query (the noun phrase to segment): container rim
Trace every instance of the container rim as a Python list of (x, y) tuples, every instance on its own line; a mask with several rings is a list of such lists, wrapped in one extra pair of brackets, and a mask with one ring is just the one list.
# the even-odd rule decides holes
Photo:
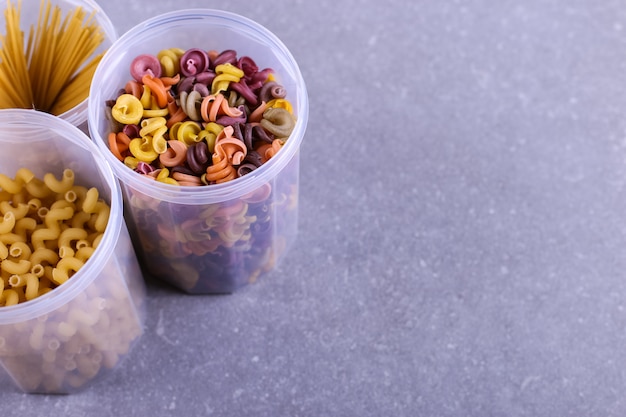
[[(120, 235), (123, 220), (122, 211), (123, 211), (121, 190), (111, 169), (101, 156), (101, 152), (95, 145), (79, 128), (64, 120), (50, 114), (32, 109), (0, 109), (0, 130), (15, 131), (25, 127), (32, 129), (39, 128), (46, 131), (54, 131), (69, 141), (71, 145), (80, 147), (93, 155), (93, 161), (110, 191), (110, 203), (111, 213), (102, 240), (88, 261), (68, 281), (49, 292), (32, 300), (12, 306), (0, 307), (0, 325), (25, 321), (43, 316), (65, 304), (82, 292), (90, 285), (106, 266), (106, 261), (111, 258)], [(41, 141), (41, 139), (28, 138), (27, 141)], [(0, 143), (10, 141), (0, 137)]]
[[(140, 23), (118, 38), (102, 59), (94, 76), (89, 97), (88, 120), (90, 135), (112, 168), (115, 175), (123, 184), (159, 200), (177, 204), (198, 205), (215, 203), (237, 198), (252, 192), (275, 177), (288, 163), (299, 149), (307, 126), (309, 107), (306, 86), (299, 68), (291, 53), (279, 38), (263, 26), (250, 19), (234, 13), (212, 9), (184, 9), (163, 14), (146, 20)], [(283, 71), (288, 72), (297, 84), (296, 98), (297, 118), (296, 124), (288, 140), (277, 155), (257, 169), (246, 175), (226, 183), (200, 187), (189, 187), (166, 184), (148, 179), (125, 166), (109, 150), (105, 140), (100, 134), (102, 123), (106, 123), (106, 119), (98, 114), (102, 109), (105, 98), (101, 97), (100, 85), (106, 84), (108, 65), (114, 66), (118, 62), (117, 55), (126, 49), (128, 45), (134, 45), (145, 39), (152, 31), (182, 21), (205, 21), (209, 24), (220, 24), (252, 36), (272, 49), (278, 59), (285, 64)]]

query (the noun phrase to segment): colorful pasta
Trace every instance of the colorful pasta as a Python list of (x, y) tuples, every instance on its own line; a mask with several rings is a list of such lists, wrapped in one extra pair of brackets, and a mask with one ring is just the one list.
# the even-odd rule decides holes
[[(286, 90), (277, 80), (271, 68), (260, 69), (251, 57), (238, 57), (235, 50), (211, 51), (193, 48), (185, 51), (165, 49), (152, 56), (140, 55), (131, 64), (129, 80), (117, 96), (107, 101), (114, 122), (108, 138), (109, 147), (116, 158), (140, 175), (154, 181), (185, 187), (199, 187), (224, 184), (250, 174), (280, 152), (295, 127), (296, 121)], [(287, 174), (284, 179), (261, 185), (259, 189), (239, 199), (200, 206), (170, 203), (156, 200), (139, 192), (128, 189), (130, 221), (136, 226), (134, 230), (143, 250), (144, 264), (151, 273), (194, 293), (224, 293), (255, 280), (261, 274), (271, 269), (295, 234), (296, 206), (287, 207), (288, 203), (297, 200), (297, 175)], [(131, 123), (113, 109), (125, 100), (133, 103)], [(154, 118), (159, 120), (157, 136), (163, 138), (155, 147)], [(293, 162), (285, 170), (298, 169)]]
[[(246, 156), (265, 143), (280, 139), (282, 145), (293, 131), (296, 121), (284, 87), (276, 81), (270, 68), (260, 70), (254, 60), (248, 56), (238, 57), (234, 50), (219, 52), (192, 48), (186, 51), (174, 48), (160, 50), (156, 55), (142, 54), (133, 60), (129, 69), (132, 79), (127, 82), (120, 95), (109, 101), (111, 116), (118, 124), (119, 131), (110, 132), (108, 139), (109, 148), (116, 158), (139, 173), (146, 175), (164, 168), (179, 168), (167, 170), (174, 181), (160, 181), (181, 185), (209, 185), (232, 180), (248, 174), (270, 159), (280, 148), (276, 144), (260, 158), (246, 160)], [(176, 158), (177, 166), (169, 156), (180, 153), (180, 146), (173, 145), (175, 140), (183, 142), (188, 147), (203, 141), (212, 155), (202, 158), (203, 162), (196, 163), (198, 158)], [(221, 148), (215, 146), (216, 138), (226, 128), (233, 130)], [(196, 175), (198, 180), (177, 181), (173, 175)], [(242, 141), (246, 148), (237, 145), (236, 140)], [(203, 172), (196, 168), (204, 165)], [(149, 165), (150, 170), (139, 161)], [(160, 158), (166, 151), (168, 156)]]

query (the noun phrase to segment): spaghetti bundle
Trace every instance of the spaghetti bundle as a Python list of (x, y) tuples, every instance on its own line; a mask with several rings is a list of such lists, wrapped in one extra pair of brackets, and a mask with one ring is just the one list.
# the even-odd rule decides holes
[(4, 12), (5, 20), (5, 35), (0, 37), (0, 87), (3, 93), (0, 97), (0, 108), (32, 108), (56, 115), (60, 115), (74, 107), (87, 98), (89, 91), (91, 80), (103, 53), (90, 58), (105, 39), (103, 31), (94, 19), (95, 12), (88, 14), (79, 6), (64, 16), (59, 6), (52, 6), (50, 0), (41, 0), (37, 24), (31, 26), (26, 40), (20, 25), (22, 1), (18, 0), (17, 6), (7, 0), (7, 7)]

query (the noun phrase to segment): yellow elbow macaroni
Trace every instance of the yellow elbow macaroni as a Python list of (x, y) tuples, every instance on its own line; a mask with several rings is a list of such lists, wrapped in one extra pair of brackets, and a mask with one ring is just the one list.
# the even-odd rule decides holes
[(64, 169), (59, 179), (49, 172), (39, 179), (28, 169), (20, 168), (13, 178), (0, 173), (0, 215), (0, 281), (0, 307), (29, 301), (61, 285), (80, 269), (93, 253), (107, 225), (110, 213), (109, 205), (101, 199), (96, 187), (88, 188), (75, 184), (75, 172), (70, 169)]
[[(39, 315), (15, 322), (0, 322), (0, 362), (24, 391), (46, 393), (72, 392), (114, 368), (142, 333), (141, 311), (142, 295), (140, 290), (131, 287), (125, 277), (139, 274), (130, 258), (135, 256), (129, 239), (126, 245), (119, 245), (115, 250), (119, 264), (105, 264), (100, 274), (106, 278), (95, 280), (58, 307)], [(47, 176), (47, 183), (23, 170), (13, 178), (5, 176), (0, 179), (0, 310), (36, 299), (71, 280), (73, 275), (87, 263), (103, 238), (110, 214), (110, 207), (100, 196), (96, 188), (83, 188), (73, 184), (74, 175), (66, 170), (60, 179)], [(68, 292), (59, 292), (61, 298)]]

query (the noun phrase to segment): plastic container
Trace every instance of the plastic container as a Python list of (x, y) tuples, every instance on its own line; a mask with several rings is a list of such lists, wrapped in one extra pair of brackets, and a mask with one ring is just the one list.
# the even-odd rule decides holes
[[(99, 5), (94, 0), (51, 0), (52, 7), (57, 6), (61, 9), (63, 16), (80, 6), (87, 14), (94, 13), (94, 18), (103, 31), (105, 38), (103, 42), (92, 55), (93, 57), (106, 51), (118, 37), (117, 33), (113, 24), (109, 18)], [(21, 0), (21, 18), (20, 27), (24, 31), (25, 43), (28, 36), (28, 31), (32, 24), (36, 26), (39, 19), (39, 13), (41, 4), (41, 0)], [(86, 134), (88, 134), (87, 119), (87, 110), (88, 100), (86, 99), (73, 108), (59, 115), (60, 118), (79, 128)], [(0, 17), (0, 31), (4, 35), (5, 27), (5, 18), (3, 12)], [(11, 0), (13, 4), (17, 4), (17, 0)]]
[(123, 217), (122, 198), (119, 186), (111, 170), (92, 141), (77, 128), (55, 116), (33, 110), (9, 109), (0, 111), (0, 173), (13, 178), (20, 167), (28, 168), (40, 179), (49, 171), (59, 178), (66, 167), (75, 171), (75, 184), (97, 188), (100, 196), (110, 207), (110, 217), (101, 241), (85, 264), (63, 284), (38, 298), (11, 306), (0, 307), (0, 364), (23, 391), (31, 393), (70, 393), (90, 385), (118, 367), (143, 332), (145, 285)]
[[(89, 102), (89, 123), (91, 135), (120, 180), (125, 202), (125, 217), (141, 263), (147, 272), (189, 293), (230, 293), (272, 270), (285, 254), (297, 235), (299, 171), (299, 149), (304, 135), (308, 117), (308, 99), (305, 84), (295, 60), (282, 42), (266, 29), (249, 19), (233, 14), (214, 10), (196, 9), (178, 11), (162, 15), (139, 24), (118, 39), (105, 55), (94, 76)], [(194, 187), (170, 185), (150, 180), (128, 168), (110, 153), (106, 139), (111, 129), (107, 116), (106, 101), (115, 98), (117, 91), (131, 79), (129, 65), (136, 56), (146, 53), (156, 55), (160, 50), (174, 47), (184, 49), (196, 48), (221, 51), (232, 49), (240, 56), (251, 56), (260, 68), (272, 68), (278, 82), (284, 86), (297, 118), (296, 126), (283, 147), (273, 158), (250, 174), (223, 184)]]

